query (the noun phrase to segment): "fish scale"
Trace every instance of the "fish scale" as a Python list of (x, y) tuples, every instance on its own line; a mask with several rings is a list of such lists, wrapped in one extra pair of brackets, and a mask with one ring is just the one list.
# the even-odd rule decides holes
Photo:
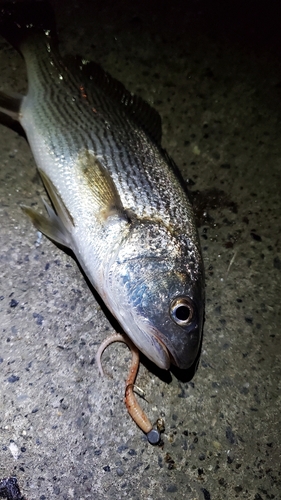
[[(158, 217), (160, 211), (165, 220), (172, 221), (174, 225), (178, 219), (181, 223), (187, 212), (177, 214), (175, 210), (171, 211), (172, 205), (165, 207), (170, 200), (161, 195), (166, 191), (169, 180), (164, 171), (165, 164), (161, 160), (160, 169), (162, 165), (161, 175), (155, 176), (158, 169), (159, 159), (154, 156), (153, 145), (147, 144), (147, 136), (128, 120), (117, 120), (118, 130), (114, 133), (114, 122), (110, 130), (103, 124), (117, 113), (112, 105), (107, 109), (104, 117), (99, 120), (99, 113), (95, 118), (95, 131), (91, 134), (86, 125), (92, 119), (92, 112), (88, 100), (84, 100), (79, 104), (77, 96), (77, 85), (68, 77), (68, 73), (61, 67), (56, 71), (62, 78), (68, 86), (68, 104), (63, 107), (58, 107), (60, 92), (60, 87), (49, 96), (45, 97), (43, 106), (41, 105), (42, 97), (45, 93), (47, 79), (50, 62), (48, 58), (42, 61), (42, 52), (48, 56), (45, 43), (40, 52), (41, 57), (39, 65), (33, 55), (33, 63), (30, 69), (31, 77), (35, 73), (41, 76), (40, 80), (32, 83), (30, 90), (33, 98), (33, 119), (36, 126), (49, 131), (50, 149), (56, 153), (63, 151), (67, 163), (73, 155), (72, 150), (76, 151), (80, 149), (92, 149), (96, 155), (102, 156), (115, 181), (120, 184), (120, 192), (124, 205), (132, 210), (140, 216), (151, 216), (155, 213)], [(57, 131), (59, 126), (63, 127), (66, 122), (71, 123), (72, 129), (69, 133), (64, 127), (64, 135), (55, 135), (51, 130)], [(121, 138), (124, 142), (130, 140), (131, 147), (129, 151), (122, 145), (118, 147)], [(83, 119), (77, 122), (77, 110)], [(24, 128), (30, 127), (30, 119), (27, 118), (28, 123)], [(91, 105), (96, 98), (91, 96)], [(57, 137), (62, 141), (56, 145)], [(97, 105), (102, 106), (104, 98)], [(81, 123), (85, 126), (82, 134)], [(55, 67), (54, 57), (52, 71)], [(158, 192), (154, 192), (157, 184)], [(181, 207), (180, 199), (177, 206)], [(37, 91), (39, 86), (41, 92)], [(119, 129), (122, 124), (124, 128)], [(75, 94), (75, 101), (72, 100)], [(29, 53), (28, 48), (25, 52)]]
[(20, 98), (0, 92), (0, 110), (18, 121), (24, 129), (42, 179), (53, 205), (45, 204), (49, 216), (37, 214), (29, 207), (23, 208), (37, 228), (51, 239), (71, 249), (90, 280), (123, 329), (141, 351), (161, 368), (168, 369), (171, 363), (183, 369), (195, 364), (200, 352), (204, 314), (204, 272), (199, 240), (192, 210), (180, 175), (175, 165), (161, 146), (161, 120), (157, 112), (95, 64), (76, 57), (61, 58), (57, 46), (54, 20), (48, 4), (43, 2), (4, 5), (0, 11), (0, 32), (24, 56), (28, 78), (28, 94)]
[[(52, 151), (63, 150), (67, 159), (72, 156), (72, 150), (76, 151), (80, 148), (91, 148), (96, 155), (102, 156), (106, 164), (110, 169), (114, 179), (120, 184), (120, 190), (124, 205), (133, 210), (140, 216), (157, 214), (161, 212), (163, 217), (170, 222), (186, 223), (190, 222), (190, 213), (186, 218), (186, 211), (172, 210), (172, 205), (166, 206), (170, 200), (162, 195), (170, 184), (168, 176), (169, 170), (165, 176), (165, 165), (161, 157), (155, 158), (153, 144), (147, 144), (148, 140), (147, 136), (125, 117), (121, 121), (122, 113), (116, 114), (116, 108), (101, 92), (93, 94), (91, 90), (88, 98), (79, 102), (77, 89), (79, 84), (63, 66), (57, 56), (50, 60), (48, 48), (50, 44), (41, 42), (41, 49), (37, 58), (38, 42), (35, 51), (33, 43), (31, 55), (29, 45), (24, 51), (29, 69), (31, 85), (30, 92), (35, 100), (34, 107), (34, 119), (36, 126), (42, 127), (42, 122), (45, 129), (49, 130)], [(62, 107), (57, 106), (61, 95), (60, 86), (53, 88), (53, 93), (45, 98), (42, 107), (42, 95), (46, 94), (50, 66), (53, 73), (56, 73), (55, 83), (66, 83), (68, 90), (68, 104)], [(102, 116), (99, 121), (99, 111), (95, 117), (95, 126), (94, 133), (90, 133), (86, 124), (93, 120), (91, 105), (96, 105), (97, 109), (102, 106)], [(66, 122), (71, 123), (72, 129), (70, 133), (64, 129), (64, 135), (54, 137), (51, 130), (57, 130), (59, 124), (63, 127)], [(130, 142), (130, 151), (119, 141)], [(54, 141), (58, 137), (66, 142), (56, 145)], [(178, 199), (175, 206), (182, 207), (182, 201)], [(110, 129), (106, 126), (109, 121), (112, 121)], [(82, 135), (81, 131), (81, 124), (85, 126)], [(35, 73), (38, 81), (32, 81)], [(37, 120), (36, 113), (37, 109), (40, 113)], [(79, 115), (79, 123), (77, 119), (77, 111)], [(118, 127), (115, 133), (113, 127)], [(162, 173), (156, 174), (159, 169)], [(56, 126), (52, 127), (53, 122)]]

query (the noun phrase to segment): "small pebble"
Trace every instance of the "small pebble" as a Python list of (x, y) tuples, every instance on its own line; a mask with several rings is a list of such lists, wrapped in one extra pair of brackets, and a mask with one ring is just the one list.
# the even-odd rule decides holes
[(7, 381), (11, 383), (14, 383), (19, 380), (20, 377), (14, 375), (10, 375), (12, 376), (8, 377)]
[(174, 484), (172, 484), (168, 486), (166, 490), (168, 492), (172, 492), (170, 493), (177, 492), (177, 486)]
[(15, 308), (18, 304), (19, 302), (17, 300), (13, 299), (10, 301), (10, 307)]

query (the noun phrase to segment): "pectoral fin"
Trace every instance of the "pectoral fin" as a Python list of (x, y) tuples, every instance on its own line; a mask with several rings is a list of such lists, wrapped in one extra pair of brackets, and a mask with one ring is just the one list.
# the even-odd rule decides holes
[(129, 221), (130, 217), (128, 213), (123, 206), (117, 189), (109, 173), (96, 156), (87, 150), (83, 150), (79, 155), (77, 165), (79, 170), (79, 174), (82, 175), (92, 194), (93, 200), (97, 205), (99, 209), (99, 217), (102, 223), (106, 223), (108, 219), (113, 216)]
[[(74, 226), (74, 222), (72, 217), (70, 213), (58, 192), (51, 180), (40, 168), (39, 171), (45, 187), (51, 200), (61, 222), (61, 223), (70, 234)], [(49, 205), (44, 201), (45, 206), (50, 216), (49, 209)], [(54, 211), (51, 209), (53, 214), (57, 217)]]
[(72, 239), (71, 235), (74, 227), (74, 221), (63, 201), (49, 177), (41, 170), (39, 170), (41, 176), (44, 184), (56, 211), (43, 199), (44, 205), (48, 213), (48, 217), (39, 214), (34, 210), (29, 207), (22, 206), (23, 211), (30, 217), (35, 227), (49, 238), (58, 243), (69, 248), (72, 248)]
[(71, 234), (67, 230), (58, 216), (47, 202), (43, 200), (46, 209), (48, 213), (49, 217), (40, 214), (31, 208), (26, 206), (21, 206), (22, 210), (31, 218), (32, 222), (37, 229), (44, 234), (49, 238), (59, 244), (66, 247), (71, 248)]

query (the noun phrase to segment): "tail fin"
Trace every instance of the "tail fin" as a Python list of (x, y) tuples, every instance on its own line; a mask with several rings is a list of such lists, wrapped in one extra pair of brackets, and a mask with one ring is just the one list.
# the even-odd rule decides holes
[(0, 92), (0, 112), (1, 112), (9, 116), (14, 120), (19, 120), (19, 116), (21, 104), (23, 96), (19, 94), (11, 93), (5, 93), (1, 91)]
[(11, 2), (6, 4), (0, 5), (0, 34), (15, 48), (20, 51), (21, 44), (28, 38), (35, 33), (42, 33), (53, 38), (56, 38), (56, 31), (54, 15), (51, 7), (48, 1), (44, 0), (31, 0), (33, 1), (15, 2)]
[(19, 122), (20, 114), (20, 110), (23, 97), (22, 95), (13, 93), (5, 93), (0, 90), (0, 123), (5, 126), (13, 130), (19, 134), (25, 136), (25, 134)]

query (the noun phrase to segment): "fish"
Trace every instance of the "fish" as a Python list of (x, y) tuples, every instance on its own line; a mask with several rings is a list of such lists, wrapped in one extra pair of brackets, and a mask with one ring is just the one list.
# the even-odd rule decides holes
[(23, 207), (24, 212), (31, 218), (36, 228), (54, 242), (72, 251), (87, 277), (117, 321), (136, 347), (160, 369), (169, 370), (173, 365), (182, 370), (192, 367), (200, 355), (204, 318), (205, 297), (204, 268), (197, 227), (185, 184), (175, 163), (161, 145), (162, 129), (160, 114), (146, 102), (126, 89), (123, 84), (111, 76), (98, 65), (79, 56), (61, 57), (59, 50), (54, 14), (48, 2), (44, 1), (5, 4), (0, 7), (0, 34), (24, 57), (29, 87), (26, 96), (0, 91), (0, 111), (14, 123), (18, 122), (24, 131), (51, 203), (44, 201), (46, 211), (43, 216), (27, 206)]

